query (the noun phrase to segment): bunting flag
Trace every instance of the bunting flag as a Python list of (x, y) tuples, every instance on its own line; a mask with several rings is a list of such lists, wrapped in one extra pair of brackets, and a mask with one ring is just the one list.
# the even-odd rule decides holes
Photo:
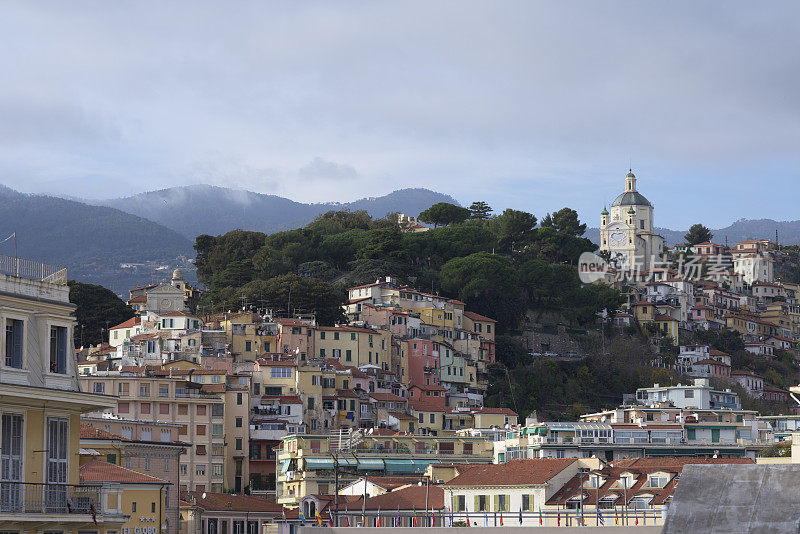
[(619, 526), (619, 520), (618, 513), (615, 509), (615, 525)]
[(381, 522), (380, 507), (378, 507), (377, 515), (376, 520), (376, 527), (382, 527)]
[(541, 506), (539, 508), (539, 522), (540, 526), (543, 525), (543, 518)]
[(315, 513), (315, 517), (316, 523), (318, 526), (322, 526), (323, 524), (323, 520), (319, 510), (316, 510)]
[(471, 524), (468, 513), (465, 512), (465, 515), (467, 527), (471, 527)]
[(345, 525), (346, 527), (350, 527), (351, 525), (349, 520), (349, 516), (347, 514), (345, 517)]
[(557, 526), (561, 527), (560, 526), (560, 512), (558, 512), (557, 515)]
[(306, 523), (306, 519), (301, 506), (299, 509), (299, 520), (301, 521), (302, 525), (305, 525)]
[(452, 508), (450, 508), (448, 507), (450, 523), (451, 528), (452, 526), (454, 521), (453, 512)]
[(636, 508), (637, 507), (634, 507), (635, 519), (635, 524), (637, 527), (639, 522), (638, 517), (638, 512)]
[(334, 526), (332, 515), (330, 511), (329, 512), (329, 526), (332, 527)]
[(519, 515), (519, 524), (521, 525), (523, 522), (522, 512), (522, 508), (520, 506)]
[(601, 512), (600, 513), (600, 509), (598, 507), (597, 514), (597, 518), (598, 522), (601, 526), (605, 526), (605, 522)]
[(489, 527), (488, 526), (488, 513), (485, 509), (484, 512), (485, 526)]
[(396, 526), (398, 527), (402, 526), (402, 519), (400, 513), (400, 508), (398, 503), (396, 522)]
[(499, 516), (500, 522), (500, 526), (503, 526), (503, 519), (502, 510), (500, 513), (500, 518)]

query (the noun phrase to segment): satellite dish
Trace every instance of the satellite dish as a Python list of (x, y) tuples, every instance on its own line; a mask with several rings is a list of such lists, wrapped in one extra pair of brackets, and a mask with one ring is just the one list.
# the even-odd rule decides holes
[(203, 498), (201, 499), (206, 499), (207, 494), (205, 493), (207, 492), (203, 492), (201, 497)]

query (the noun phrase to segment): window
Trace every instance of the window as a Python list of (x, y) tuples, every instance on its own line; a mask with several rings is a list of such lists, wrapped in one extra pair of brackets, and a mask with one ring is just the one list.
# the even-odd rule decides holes
[(213, 404), (212, 407), (212, 416), (215, 417), (220, 417), (224, 416), (224, 404)]
[(430, 423), (433, 424), (435, 423), (435, 414), (433, 413), (432, 412), (429, 416)]
[(309, 410), (313, 410), (314, 408), (314, 399), (313, 397), (309, 397), (307, 401), (307, 405)]
[(159, 414), (164, 415), (168, 415), (170, 412), (170, 404), (166, 403), (159, 403)]
[(197, 445), (196, 448), (196, 454), (200, 456), (204, 456), (207, 455), (206, 445)]
[(140, 385), (140, 391), (139, 395), (143, 397), (149, 397), (149, 384), (142, 384), (144, 385)]
[[(50, 484), (67, 484), (69, 429), (68, 420), (61, 418), (48, 418), (47, 423), (47, 447), (46, 482)], [(57, 487), (52, 487), (47, 490), (54, 499), (58, 502), (64, 502), (66, 499), (66, 486), (59, 486)]]
[(118, 402), (118, 413), (122, 414), (126, 414), (130, 412), (129, 403), (127, 402)]
[(164, 458), (164, 470), (165, 472), (169, 472), (170, 468), (170, 465), (169, 458)]
[(418, 422), (420, 423), (424, 423), (424, 413), (419, 413), (418, 416)]
[(144, 414), (150, 414), (151, 412), (151, 404), (149, 403), (141, 403), (140, 408), (141, 413)]
[(212, 467), (212, 476), (217, 477), (223, 477), (223, 464), (213, 464)]
[(67, 362), (66, 356), (67, 350), (67, 327), (51, 326), (50, 331), (50, 373), (66, 374), (67, 370), (66, 366)]
[(252, 345), (251, 341), (246, 341), (245, 344), (245, 351), (247, 352), (251, 352), (252, 350)]
[(171, 440), (171, 431), (168, 429), (161, 429), (160, 432), (160, 441), (163, 442), (170, 442)]
[(486, 495), (475, 495), (475, 505), (476, 511), (488, 511), (487, 502), (488, 500)]
[(145, 471), (149, 471), (150, 469), (150, 458), (145, 456), (144, 461), (145, 459), (144, 466)]
[(206, 425), (202, 424), (196, 426), (196, 433), (198, 436), (202, 436), (206, 435)]
[(222, 424), (212, 424), (212, 435), (215, 436), (220, 436), (224, 435), (224, 425)]
[(169, 385), (167, 384), (160, 384), (159, 387), (159, 397), (168, 397), (169, 395)]
[(12, 319), (6, 319), (6, 353), (5, 364), (7, 367), (22, 368), (23, 332), (23, 321)]
[(237, 405), (242, 405), (243, 401), (243, 395), (244, 394), (240, 393), (235, 394), (237, 395), (236, 399)]
[(661, 488), (665, 487), (668, 481), (668, 476), (659, 474), (657, 475), (650, 475), (648, 478), (648, 487), (655, 488)]
[(242, 428), (243, 424), (243, 418), (241, 417), (236, 417), (235, 422), (235, 426), (238, 428)]
[(186, 404), (178, 404), (178, 415), (188, 415), (188, 405)]
[(466, 497), (463, 495), (458, 495), (454, 497), (454, 507), (455, 511), (460, 512), (466, 511)]
[(236, 438), (235, 441), (235, 450), (240, 451), (242, 450), (243, 446), (243, 439), (241, 438)]
[(137, 511), (137, 504), (135, 501), (131, 503), (131, 512), (134, 513)]
[(188, 474), (188, 465), (186, 464), (180, 464), (180, 475), (183, 476), (187, 476)]
[(205, 476), (205, 465), (197, 465), (196, 468), (196, 475), (199, 476)]
[(528, 511), (532, 510), (532, 504), (533, 502), (532, 495), (524, 494), (522, 496), (522, 510), (524, 511)]
[(271, 378), (292, 378), (292, 367), (271, 367), (270, 374)]
[(198, 404), (196, 407), (196, 415), (201, 416), (205, 416), (207, 411), (207, 406), (203, 404)]
[(689, 389), (688, 389), (684, 391), (685, 397), (686, 398), (694, 398), (694, 391)]
[(147, 427), (143, 427), (141, 431), (140, 439), (144, 441), (151, 441), (152, 436), (152, 432), (151, 428)]
[(104, 383), (100, 382), (95, 382), (93, 385), (93, 393), (98, 394), (104, 394)]
[(123, 395), (127, 396), (128, 394), (129, 396), (129, 383), (125, 382), (126, 383), (119, 383), (118, 386), (118, 394), (122, 396)]

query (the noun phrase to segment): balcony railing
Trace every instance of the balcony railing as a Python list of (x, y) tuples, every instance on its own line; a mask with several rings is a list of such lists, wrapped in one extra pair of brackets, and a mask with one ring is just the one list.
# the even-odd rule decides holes
[(100, 486), (95, 486), (52, 484), (43, 484), (16, 482), (0, 482), (0, 517), (5, 514), (100, 514), (99, 499)]
[(50, 265), (36, 261), (2, 254), (0, 254), (0, 273), (9, 275), (61, 285), (65, 285), (67, 281), (67, 269), (64, 267)]

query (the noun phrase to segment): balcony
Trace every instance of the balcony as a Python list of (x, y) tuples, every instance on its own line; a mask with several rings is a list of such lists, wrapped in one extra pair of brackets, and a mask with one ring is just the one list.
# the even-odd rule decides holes
[(63, 267), (50, 265), (37, 261), (0, 254), (0, 273), (17, 277), (52, 283), (58, 285), (66, 285), (67, 279), (67, 269)]
[(31, 516), (29, 520), (40, 521), (43, 515), (68, 515), (76, 520), (91, 521), (91, 517), (80, 517), (95, 514), (99, 515), (102, 511), (99, 505), (100, 486), (25, 483), (21, 482), (1, 482), (0, 487), (0, 524), (11, 519), (7, 516)]

